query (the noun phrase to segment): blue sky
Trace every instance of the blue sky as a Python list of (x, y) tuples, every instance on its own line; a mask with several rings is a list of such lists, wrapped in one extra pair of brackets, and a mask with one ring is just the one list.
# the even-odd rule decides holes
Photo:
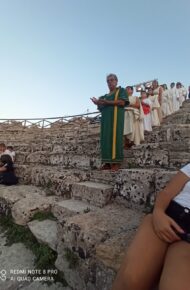
[(190, 84), (190, 59), (189, 55), (190, 49), (190, 27), (189, 20), (190, 0), (158, 0), (121, 0), (115, 1), (97, 0), (0, 0), (0, 36), (1, 40), (0, 51), (0, 88), (1, 106), (0, 118), (23, 118), (63, 116), (97, 110), (90, 100), (92, 96), (98, 97), (107, 92), (106, 75), (112, 72), (118, 75), (120, 85), (124, 86), (156, 78), (162, 83), (181, 81), (186, 86)]

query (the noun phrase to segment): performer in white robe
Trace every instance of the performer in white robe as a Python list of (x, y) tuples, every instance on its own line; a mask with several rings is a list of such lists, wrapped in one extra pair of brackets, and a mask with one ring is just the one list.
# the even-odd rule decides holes
[(178, 110), (179, 110), (179, 98), (177, 90), (175, 86), (175, 84), (173, 81), (170, 85), (170, 89), (169, 91), (170, 97), (172, 101), (172, 112), (174, 112)]
[(125, 109), (124, 128), (125, 144), (125, 148), (128, 148), (135, 144), (135, 145), (139, 145), (143, 140), (144, 142), (144, 134), (143, 119), (144, 115), (142, 107), (139, 98), (135, 96), (132, 96), (133, 92), (133, 87), (128, 86), (127, 88), (126, 88), (129, 99), (130, 105)]
[(186, 88), (185, 89), (184, 85), (182, 85), (182, 89), (183, 95), (185, 99), (186, 100), (188, 96), (188, 92)]
[(179, 82), (176, 84), (176, 86), (179, 99), (179, 107), (182, 107), (183, 102), (186, 100), (187, 96), (187, 91), (183, 85)]
[(170, 97), (169, 90), (167, 89), (167, 85), (165, 84), (163, 85), (162, 86), (163, 90), (162, 97), (162, 107), (161, 105), (162, 110), (162, 114), (163, 118), (164, 118), (172, 113), (172, 111), (170, 110), (172, 110), (171, 106)]
[(161, 107), (162, 103), (162, 96), (163, 90), (161, 86), (160, 87), (157, 80), (155, 80), (152, 82), (152, 86), (154, 95), (156, 95), (158, 99), (159, 105), (160, 103), (160, 108), (158, 108), (158, 114), (160, 122), (161, 124), (162, 120), (162, 111)]
[(151, 116), (152, 120), (152, 126), (160, 126), (160, 122), (158, 114), (158, 110), (160, 107), (160, 105), (158, 101), (158, 96), (153, 94), (153, 90), (154, 89), (150, 88), (148, 90), (148, 98), (151, 100), (152, 104)]
[(151, 114), (152, 104), (151, 100), (147, 97), (147, 93), (144, 91), (142, 91), (141, 94), (141, 103), (143, 108), (144, 114), (144, 131), (146, 131), (151, 132), (152, 130), (152, 121)]
[(185, 100), (184, 92), (182, 86), (182, 85), (179, 81), (176, 85), (177, 95), (178, 93), (179, 104), (179, 106), (180, 108)]

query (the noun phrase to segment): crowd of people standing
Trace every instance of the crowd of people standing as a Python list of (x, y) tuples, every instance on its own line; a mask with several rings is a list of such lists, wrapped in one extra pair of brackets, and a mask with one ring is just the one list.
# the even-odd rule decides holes
[(140, 92), (140, 96), (134, 96), (134, 86), (127, 86), (126, 89), (117, 86), (118, 80), (117, 76), (114, 74), (109, 74), (107, 77), (107, 82), (109, 90), (109, 93), (97, 99), (94, 97), (90, 99), (96, 104), (101, 113), (101, 153), (103, 166), (102, 169), (107, 170), (107, 169), (118, 170), (123, 159), (123, 147), (126, 149), (144, 142), (144, 132), (151, 132), (153, 127), (160, 126), (164, 118), (178, 110), (182, 105), (186, 98), (188, 98), (190, 94), (180, 82), (171, 83), (169, 90), (166, 84), (160, 85), (157, 80), (154, 80), (146, 86), (147, 84), (135, 88)]
[(129, 99), (129, 105), (125, 109), (124, 133), (125, 137), (125, 148), (131, 147), (133, 145), (138, 145), (144, 141), (144, 132), (151, 132), (153, 127), (160, 126), (164, 118), (178, 110), (182, 105), (183, 101), (188, 97), (187, 91), (181, 83), (171, 83), (169, 90), (166, 84), (160, 85), (157, 80), (154, 80), (149, 87), (145, 88), (140, 87), (140, 97), (134, 97), (133, 92), (134, 90), (132, 86), (127, 86), (126, 89)]

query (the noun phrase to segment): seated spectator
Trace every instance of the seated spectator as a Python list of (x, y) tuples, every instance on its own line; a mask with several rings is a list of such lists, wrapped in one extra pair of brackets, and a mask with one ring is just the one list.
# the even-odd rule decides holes
[(190, 265), (190, 163), (182, 167), (179, 171), (166, 186), (165, 188), (158, 193), (153, 212), (145, 217), (132, 242), (124, 259), (115, 281), (112, 290), (142, 290), (155, 289), (154, 286), (159, 283), (159, 290), (186, 290), (190, 289), (190, 271), (189, 273)]
[(7, 154), (11, 156), (13, 163), (15, 160), (15, 152), (13, 148), (13, 146), (7, 146), (7, 149), (5, 150), (5, 154)]
[(12, 160), (11, 156), (7, 154), (2, 154), (0, 158), (0, 184), (9, 185), (14, 185), (18, 183), (18, 179), (15, 175), (14, 173), (14, 169)]

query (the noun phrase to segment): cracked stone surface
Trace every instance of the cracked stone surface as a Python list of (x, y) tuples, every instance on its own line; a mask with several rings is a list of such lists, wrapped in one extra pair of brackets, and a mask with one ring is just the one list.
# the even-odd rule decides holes
[(47, 220), (41, 221), (36, 220), (32, 221), (27, 224), (29, 228), (38, 241), (41, 243), (47, 244), (49, 247), (55, 251), (56, 251), (57, 245), (58, 236), (57, 229), (57, 222), (52, 220)]

